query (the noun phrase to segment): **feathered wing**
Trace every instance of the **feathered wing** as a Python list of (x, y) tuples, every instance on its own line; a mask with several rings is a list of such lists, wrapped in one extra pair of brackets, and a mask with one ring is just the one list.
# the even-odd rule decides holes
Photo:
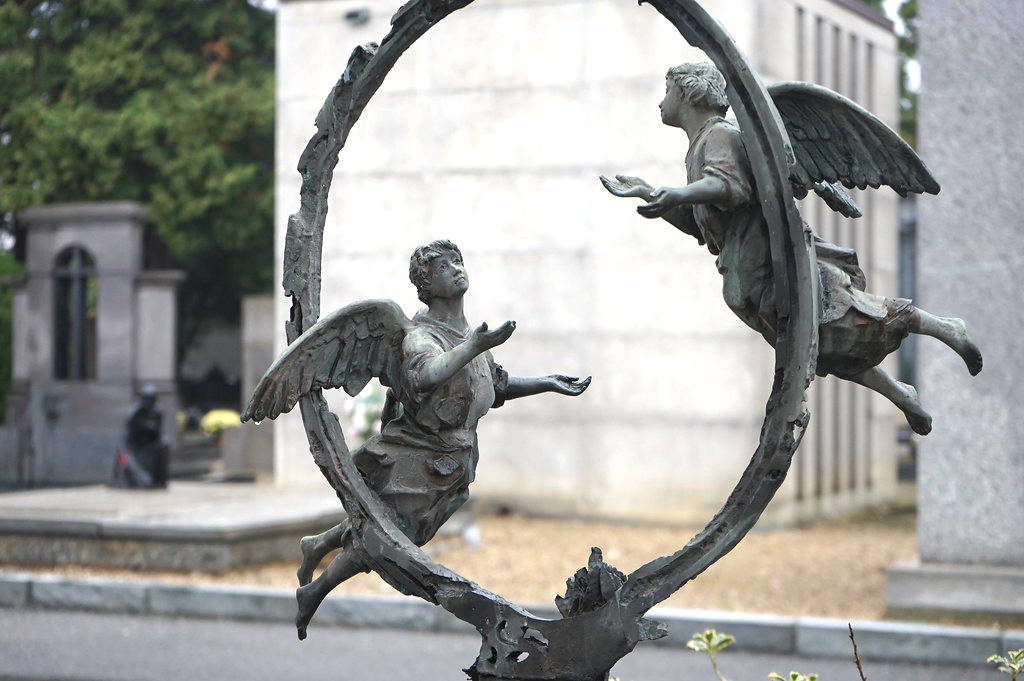
[[(817, 182), (813, 184), (813, 191), (833, 210), (849, 218), (860, 218), (863, 214), (860, 208), (840, 184), (836, 183)], [(791, 175), (795, 198), (802, 199), (807, 195), (809, 189), (793, 180), (793, 176)]]
[(258, 384), (248, 405), (242, 413), (241, 421), (271, 419), (292, 409), (301, 396), (317, 388), (343, 388), (351, 396), (358, 394), (373, 377), (379, 378), (383, 386), (393, 385), (400, 362), (401, 343), (406, 333), (413, 325), (397, 304), (389, 300), (366, 300), (349, 305), (325, 316), (295, 340), (269, 368)]
[(889, 186), (903, 197), (912, 192), (937, 194), (941, 187), (913, 149), (881, 120), (857, 104), (832, 90), (810, 83), (788, 82), (767, 87), (787, 129), (796, 159), (791, 177), (799, 199), (813, 189), (835, 210), (853, 218), (852, 212), (860, 213), (850, 196), (837, 185), (854, 188)]

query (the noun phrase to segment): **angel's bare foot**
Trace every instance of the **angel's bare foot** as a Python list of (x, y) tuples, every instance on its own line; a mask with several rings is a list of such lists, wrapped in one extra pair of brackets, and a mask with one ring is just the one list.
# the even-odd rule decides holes
[(919, 308), (915, 308), (911, 322), (911, 330), (915, 333), (928, 335), (938, 339), (959, 354), (965, 363), (971, 375), (977, 375), (982, 369), (983, 362), (980, 350), (970, 338), (964, 320), (956, 318), (943, 318), (937, 317)]
[(325, 556), (332, 551), (341, 547), (349, 531), (350, 526), (347, 520), (318, 535), (303, 537), (300, 541), (300, 548), (302, 555), (302, 560), (296, 574), (301, 587), (311, 582), (313, 573)]
[(899, 406), (903, 412), (913, 432), (920, 435), (928, 435), (932, 429), (932, 417), (923, 408), (919, 401), (918, 392), (914, 386), (906, 383), (897, 382), (899, 386), (906, 396)]
[(894, 379), (881, 368), (876, 366), (869, 369), (859, 375), (850, 377), (852, 381), (871, 389), (887, 398), (903, 412), (913, 432), (922, 435), (927, 435), (932, 429), (932, 418), (921, 406), (916, 388), (912, 385), (900, 382)]
[[(340, 584), (355, 575), (368, 570), (359, 555), (351, 549), (351, 544), (346, 540), (338, 553), (318, 578), (312, 582), (299, 587), (296, 591), (296, 597), (298, 609), (295, 623), (300, 640), (305, 639), (307, 626), (319, 606), (331, 591)], [(348, 538), (347, 527), (343, 539)], [(331, 530), (320, 537), (330, 534)]]
[(949, 324), (951, 341), (948, 345), (959, 354), (965, 363), (971, 375), (974, 376), (981, 372), (983, 365), (983, 359), (980, 350), (969, 336), (964, 320), (957, 318), (946, 318), (942, 320)]
[(300, 541), (300, 547), (302, 555), (302, 560), (296, 574), (301, 587), (310, 583), (314, 572), (327, 552), (324, 548), (319, 536), (305, 536)]
[(304, 640), (307, 635), (307, 627), (312, 617), (322, 600), (316, 593), (315, 585), (307, 584), (296, 589), (296, 597), (298, 608), (295, 623), (299, 640)]

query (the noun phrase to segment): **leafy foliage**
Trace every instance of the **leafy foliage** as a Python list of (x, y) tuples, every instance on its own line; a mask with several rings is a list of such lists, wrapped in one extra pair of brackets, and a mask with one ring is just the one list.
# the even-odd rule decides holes
[[(904, 22), (904, 32), (899, 38), (898, 43), (900, 54), (900, 134), (912, 146), (916, 146), (917, 107), (918, 93), (912, 89), (909, 80), (908, 63), (916, 59), (918, 40), (918, 0), (903, 0), (898, 11), (899, 18)], [(884, 0), (861, 0), (867, 5), (880, 12), (885, 12)]]
[(0, 207), (0, 211), (16, 211), (29, 206), (63, 201), (133, 199), (150, 207), (152, 225), (188, 276), (181, 292), (181, 350), (186, 347), (210, 318), (237, 318), (240, 295), (269, 289), (272, 272), (274, 61), (274, 16), (241, 0), (94, 0), (78, 2), (4, 0), (0, 5)]
[(772, 681), (817, 681), (819, 675), (811, 673), (813, 674), (804, 675), (796, 671), (791, 671), (788, 677), (784, 677), (774, 672), (767, 677)]
[(919, 41), (918, 12), (918, 0), (904, 0), (899, 9), (899, 16), (904, 23), (905, 29), (899, 40), (901, 69), (900, 78), (900, 133), (911, 146), (916, 146), (917, 113), (918, 109), (918, 93), (911, 88), (908, 71), (908, 63), (916, 58)]
[(1011, 681), (1015, 681), (1019, 676), (1024, 675), (1024, 648), (1008, 651), (1006, 655), (996, 655), (990, 656), (987, 660), (988, 663), (996, 664), (998, 670), (1007, 674), (1011, 677)]
[(10, 253), (0, 251), (0, 424), (4, 419), (4, 400), (10, 385), (12, 374), (12, 286), (6, 281), (21, 274), (23, 268), (13, 257)]
[(691, 639), (686, 643), (687, 647), (698, 652), (703, 652), (707, 654), (709, 658), (714, 672), (720, 681), (727, 681), (721, 673), (718, 667), (717, 661), (717, 657), (719, 653), (731, 644), (735, 642), (735, 637), (726, 633), (720, 633), (713, 629), (709, 629), (701, 633), (694, 633)]

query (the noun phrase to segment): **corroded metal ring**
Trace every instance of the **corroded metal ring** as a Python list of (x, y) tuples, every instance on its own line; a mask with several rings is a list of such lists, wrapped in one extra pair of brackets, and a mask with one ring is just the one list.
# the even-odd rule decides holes
[[(626, 577), (612, 595), (590, 609), (555, 620), (539, 618), (436, 563), (397, 529), (384, 505), (365, 484), (354, 465), (337, 420), (318, 389), (299, 401), (313, 457), (333, 482), (350, 517), (358, 547), (373, 570), (399, 591), (426, 599), (476, 627), (484, 639), (479, 657), (467, 673), (475, 679), (594, 681), (605, 678), (612, 666), (641, 640), (655, 638), (664, 633), (643, 615), (731, 550), (751, 528), (783, 482), (810, 415), (804, 408), (805, 391), (814, 375), (817, 335), (814, 255), (795, 204), (789, 179), (792, 150), (775, 106), (748, 61), (722, 27), (694, 0), (649, 0), (652, 5), (675, 26), (689, 43), (703, 50), (726, 76), (730, 102), (740, 125), (757, 184), (757, 192), (769, 229), (778, 313), (775, 377), (757, 450), (722, 509), (678, 553), (654, 559)], [(290, 216), (284, 256), (284, 288), (293, 299), (287, 334), (290, 343), (319, 317), (322, 238), (333, 171), (351, 128), (401, 54), (438, 21), (472, 0), (413, 0), (399, 9), (383, 42), (358, 47), (316, 119), (317, 131), (302, 154), (298, 169), (302, 176), (299, 212)]]

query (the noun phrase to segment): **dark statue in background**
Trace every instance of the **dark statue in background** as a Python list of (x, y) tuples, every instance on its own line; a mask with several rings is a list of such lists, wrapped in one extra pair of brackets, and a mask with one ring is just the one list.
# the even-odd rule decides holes
[[(935, 317), (902, 299), (870, 295), (855, 252), (823, 241), (804, 223), (795, 202), (812, 190), (845, 217), (859, 217), (860, 211), (843, 188), (889, 186), (899, 193), (936, 193), (940, 188), (916, 154), (876, 117), (831, 90), (799, 82), (765, 87), (726, 31), (696, 0), (648, 0), (690, 43), (704, 51), (715, 64), (689, 64), (669, 70), (662, 122), (685, 130), (690, 140), (686, 187), (656, 189), (636, 177), (601, 178), (610, 193), (644, 199), (641, 216), (665, 219), (717, 255), (727, 305), (776, 349), (775, 374), (756, 451), (721, 510), (676, 553), (651, 560), (627, 575), (605, 562), (598, 547), (556, 600), (560, 618), (540, 617), (435, 562), (420, 548), (467, 498), (478, 458), (477, 420), (505, 400), (548, 391), (579, 396), (590, 383), (565, 376), (513, 378), (494, 362), (488, 350), (508, 340), (516, 325), (471, 327), (461, 305), (469, 284), (460, 252), (451, 242), (435, 241), (414, 251), (409, 275), (426, 307), (409, 320), (393, 301), (361, 301), (320, 318), (321, 255), (332, 174), (351, 130), (401, 55), (436, 23), (472, 0), (410, 0), (397, 11), (382, 42), (358, 46), (317, 116), (315, 132), (299, 160), (300, 207), (288, 220), (282, 284), (292, 301), (286, 330), (289, 346), (259, 383), (242, 420), (272, 418), (299, 405), (312, 456), (337, 493), (349, 517), (322, 535), (302, 539), (296, 624), (301, 639), (315, 610), (333, 587), (359, 572), (372, 570), (396, 590), (437, 604), (481, 634), (480, 654), (466, 673), (475, 681), (606, 681), (613, 666), (639, 643), (667, 633), (645, 614), (728, 553), (750, 531), (784, 481), (809, 420), (805, 393), (814, 376), (832, 374), (877, 390), (901, 408), (915, 431), (926, 434), (932, 424), (913, 387), (895, 381), (876, 366), (911, 332), (935, 336), (960, 354), (972, 375), (981, 371), (982, 358), (961, 320)], [(323, 397), (322, 388), (340, 387), (355, 396), (373, 376), (389, 387), (380, 434), (351, 453), (338, 420)], [(315, 567), (333, 549), (341, 550), (315, 581)], [(731, 102), (737, 123), (723, 118)]]
[[(662, 123), (684, 130), (690, 142), (685, 161), (688, 185), (655, 189), (640, 178), (618, 175), (615, 181), (600, 177), (607, 190), (619, 197), (638, 197), (646, 202), (636, 210), (645, 218), (662, 218), (716, 254), (726, 304), (745, 323), (775, 346), (778, 319), (768, 232), (755, 190), (750, 164), (737, 123), (724, 117), (729, 107), (724, 77), (712, 63), (689, 63), (668, 70), (665, 96), (660, 105)], [(831, 244), (808, 228), (817, 259), (819, 344), (816, 371), (819, 376), (833, 375), (866, 386), (892, 401), (905, 415), (912, 431), (925, 436), (931, 429), (931, 416), (922, 408), (915, 387), (895, 380), (877, 365), (911, 333), (934, 336), (960, 355), (972, 376), (982, 370), (982, 357), (961, 319), (936, 317), (901, 298), (888, 298), (866, 292), (866, 277), (853, 250)], [(789, 132), (796, 158), (791, 177), (795, 195), (802, 198), (812, 189), (833, 209), (851, 219), (862, 214), (838, 182), (849, 188), (888, 185), (900, 193), (937, 193), (940, 187), (911, 148), (879, 119), (844, 97), (822, 87), (805, 83), (785, 83), (767, 87)]]
[(162, 438), (162, 412), (156, 408), (157, 390), (152, 384), (147, 383), (139, 390), (139, 401), (132, 410), (125, 424), (124, 444), (122, 450), (116, 453), (113, 480), (114, 487), (137, 488), (163, 488), (167, 486), (169, 464), (168, 447)]
[[(292, 409), (300, 397), (315, 387), (342, 388), (356, 396), (373, 376), (388, 388), (380, 432), (351, 454), (359, 473), (392, 513), (395, 523), (417, 547), (427, 543), (446, 520), (468, 500), (479, 456), (476, 429), (479, 419), (508, 400), (548, 392), (577, 396), (587, 388), (591, 380), (561, 375), (538, 377), (510, 376), (493, 358), (489, 350), (507, 341), (516, 328), (512, 320), (491, 331), (485, 322), (473, 329), (464, 317), (463, 300), (470, 283), (459, 247), (449, 241), (437, 240), (416, 249), (410, 259), (409, 278), (425, 306), (410, 321), (393, 300), (360, 301), (326, 316), (291, 344), (259, 382), (241, 420), (273, 418)], [(371, 569), (354, 549), (351, 525), (347, 520), (326, 532), (301, 540), (303, 559), (298, 570), (298, 638), (305, 639), (307, 624), (326, 595), (344, 580)], [(323, 558), (336, 548), (340, 551), (316, 580), (310, 579)], [(329, 471), (321, 467), (330, 482)]]

